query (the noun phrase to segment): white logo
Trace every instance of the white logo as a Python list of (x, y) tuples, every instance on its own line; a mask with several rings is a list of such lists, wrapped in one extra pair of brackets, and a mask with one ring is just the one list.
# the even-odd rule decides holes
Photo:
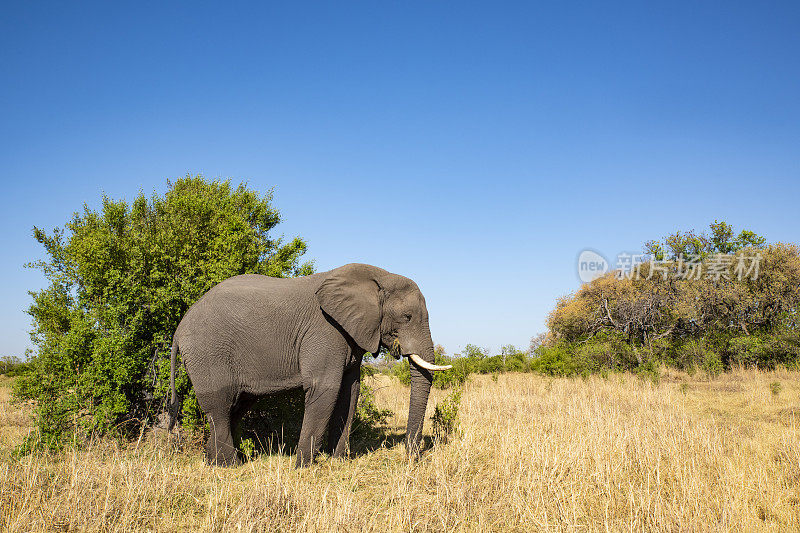
[(592, 250), (584, 250), (578, 255), (577, 265), (578, 277), (583, 282), (589, 282), (605, 274), (609, 269), (609, 263), (602, 255)]

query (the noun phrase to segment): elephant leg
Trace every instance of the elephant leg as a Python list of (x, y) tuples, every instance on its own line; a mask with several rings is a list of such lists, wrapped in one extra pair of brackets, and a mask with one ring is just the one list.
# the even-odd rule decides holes
[(319, 385), (305, 389), (305, 408), (301, 432), (297, 448), (297, 454), (296, 467), (307, 466), (313, 462), (314, 456), (319, 449), (323, 437), (332, 413), (338, 396), (341, 379), (337, 379), (335, 385)]
[(217, 387), (216, 390), (197, 393), (197, 399), (200, 406), (206, 414), (209, 423), (210, 433), (206, 446), (206, 459), (208, 464), (223, 466), (232, 466), (240, 464), (237, 451), (232, 436), (232, 416), (235, 403), (236, 393), (231, 385), (226, 387)]
[(211, 432), (206, 445), (206, 458), (208, 463), (212, 465), (223, 466), (237, 466), (240, 462), (237, 451), (233, 441), (231, 429), (231, 416), (226, 409), (218, 409), (208, 412), (208, 419)]
[(327, 452), (337, 458), (346, 457), (350, 450), (349, 442), (350, 432), (357, 405), (360, 388), (360, 365), (355, 365), (345, 371), (338, 397), (328, 429), (328, 435)]

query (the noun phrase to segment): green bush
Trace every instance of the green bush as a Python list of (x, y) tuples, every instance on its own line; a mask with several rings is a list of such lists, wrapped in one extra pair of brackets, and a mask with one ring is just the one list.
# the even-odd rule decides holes
[(769, 359), (768, 341), (766, 344), (759, 336), (752, 336), (741, 336), (730, 339), (728, 346), (729, 359), (731, 363), (746, 366), (765, 366)]
[(433, 416), (432, 415), (434, 439), (436, 443), (446, 444), (453, 435), (458, 430), (458, 424), (457, 417), (463, 391), (463, 386), (454, 387), (442, 403), (436, 405)]
[(22, 374), (27, 371), (31, 364), (21, 361), (18, 357), (12, 356), (4, 356), (0, 358), (0, 375), (4, 375), (7, 377), (14, 377)]
[(717, 377), (724, 369), (720, 356), (716, 353), (712, 351), (707, 351), (704, 356), (702, 364), (702, 369), (711, 377)]
[(442, 389), (446, 389), (463, 385), (471, 374), (469, 360), (460, 358), (454, 359), (445, 356), (437, 355), (435, 359), (435, 363), (441, 365), (453, 365), (452, 369), (448, 371), (438, 372), (434, 373), (433, 380), (433, 386)]
[[(503, 346), (503, 353), (493, 356), (488, 356), (488, 350), (469, 344), (465, 347), (464, 354), (457, 354), (454, 358), (436, 352), (434, 363), (440, 365), (453, 365), (451, 370), (440, 372), (434, 372), (432, 386), (441, 389), (449, 389), (463, 385), (468, 379), (471, 374), (489, 374), (494, 376), (504, 372), (528, 372), (533, 370), (534, 359), (524, 352), (518, 351), (512, 346)], [(390, 367), (387, 373), (397, 378), (402, 384), (410, 385), (410, 369), (408, 360), (404, 358)]]
[[(648, 360), (684, 369), (689, 372), (704, 368), (713, 375), (735, 364), (771, 369), (778, 365), (796, 367), (800, 361), (800, 334), (798, 330), (797, 311), (800, 306), (800, 245), (792, 243), (766, 244), (766, 239), (746, 229), (736, 234), (731, 226), (723, 221), (714, 221), (709, 227), (710, 233), (676, 232), (660, 240), (649, 240), (644, 246), (651, 258), (639, 265), (633, 276), (619, 276), (614, 271), (582, 285), (575, 293), (559, 299), (547, 320), (550, 342), (567, 345), (566, 351), (557, 346), (545, 366), (551, 371), (561, 372), (568, 361), (581, 372), (599, 367), (634, 370)], [(686, 276), (690, 255), (695, 272), (704, 275)], [(710, 269), (721, 268), (717, 276)], [(603, 355), (602, 343), (609, 348)]]
[(404, 358), (392, 366), (391, 369), (390, 374), (397, 378), (402, 384), (406, 385), (410, 385), (411, 381), (410, 370), (410, 364), (408, 359)]
[[(763, 334), (744, 336), (727, 332), (718, 332), (703, 336), (683, 338), (654, 338), (643, 344), (635, 342), (616, 331), (605, 331), (583, 341), (575, 342), (562, 340), (539, 346), (530, 354), (516, 350), (511, 346), (504, 346), (499, 355), (490, 355), (487, 350), (468, 344), (463, 354), (452, 357), (436, 354), (436, 364), (452, 364), (452, 370), (434, 373), (433, 385), (441, 390), (463, 385), (471, 374), (489, 374), (493, 377), (505, 372), (533, 372), (556, 377), (586, 376), (615, 371), (629, 371), (658, 385), (661, 379), (660, 366), (665, 365), (685, 370), (692, 376), (700, 368), (711, 376), (716, 376), (732, 364), (756, 365), (761, 368), (773, 368), (778, 364), (795, 367), (800, 359), (800, 334), (790, 330), (782, 333)], [(403, 358), (388, 371), (406, 385), (410, 384), (409, 362)]]
[(526, 372), (530, 371), (530, 359), (525, 352), (517, 352), (506, 356), (504, 367), (504, 370), (508, 372)]
[(789, 330), (770, 335), (748, 336), (746, 340), (756, 336), (755, 340), (743, 341), (739, 338), (731, 339), (731, 345), (738, 349), (732, 359), (737, 356), (746, 364), (755, 364), (761, 368), (772, 369), (779, 365), (794, 367), (800, 362), (800, 333)]
[(657, 361), (650, 359), (637, 366), (636, 373), (639, 378), (643, 380), (650, 381), (655, 385), (659, 384), (661, 380), (661, 374)]
[(542, 374), (557, 377), (564, 377), (574, 375), (578, 373), (578, 366), (573, 355), (573, 351), (572, 347), (566, 344), (560, 343), (553, 346), (540, 348), (537, 355), (533, 360), (531, 364), (531, 369)]
[[(440, 389), (447, 389), (464, 383), (470, 374), (475, 372), (474, 360), (466, 358), (451, 358), (443, 355), (435, 354), (435, 363), (441, 365), (453, 365), (453, 369), (441, 372), (435, 372), (433, 375), (433, 386)], [(408, 359), (404, 358), (392, 366), (389, 374), (397, 378), (403, 385), (410, 385), (410, 364)]]
[[(27, 371), (17, 381), (15, 391), (20, 398), (35, 400), (40, 443), (52, 447), (107, 431), (134, 432), (143, 423), (150, 423), (165, 404), (168, 375), (168, 351), (175, 328), (189, 306), (215, 284), (236, 274), (257, 273), (275, 276), (291, 276), (313, 272), (312, 264), (299, 262), (307, 247), (299, 237), (285, 244), (269, 235), (280, 220), (279, 212), (271, 206), (271, 193), (262, 196), (242, 185), (235, 188), (227, 181), (207, 181), (200, 177), (188, 176), (170, 184), (166, 195), (137, 196), (131, 204), (104, 197), (99, 211), (86, 205), (64, 226), (49, 233), (34, 227), (33, 234), (43, 246), (48, 258), (28, 265), (43, 272), (50, 285), (31, 294), (34, 300), (28, 311), (33, 321), (32, 339), (36, 348)], [(187, 379), (179, 377), (185, 424), (203, 425)]]
[(391, 409), (378, 407), (375, 398), (375, 393), (372, 387), (365, 383), (362, 379), (357, 407), (351, 431), (351, 439), (354, 441), (373, 441), (384, 437), (388, 429), (388, 420), (395, 415)]

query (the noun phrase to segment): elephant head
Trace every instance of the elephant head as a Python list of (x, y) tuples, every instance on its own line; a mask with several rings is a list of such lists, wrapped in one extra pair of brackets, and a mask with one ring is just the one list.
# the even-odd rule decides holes
[(411, 392), (406, 439), (406, 450), (413, 455), (418, 454), (433, 371), (446, 370), (451, 367), (434, 365), (434, 349), (429, 326), (427, 309), (424, 297), (414, 281), (373, 266), (358, 264), (350, 264), (334, 270), (323, 282), (316, 293), (321, 308), (343, 328), (363, 350), (376, 354), (383, 345), (397, 358), (406, 356), (410, 358)]

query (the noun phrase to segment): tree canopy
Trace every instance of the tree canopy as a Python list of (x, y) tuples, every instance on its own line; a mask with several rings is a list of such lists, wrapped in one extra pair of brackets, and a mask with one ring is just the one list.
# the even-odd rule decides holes
[[(167, 352), (175, 329), (186, 310), (212, 286), (234, 275), (249, 273), (286, 277), (313, 273), (313, 263), (300, 263), (307, 244), (297, 237), (285, 242), (272, 234), (282, 217), (272, 205), (272, 191), (262, 195), (243, 184), (234, 187), (229, 180), (212, 180), (190, 175), (169, 183), (165, 195), (138, 195), (131, 204), (104, 196), (99, 210), (86, 205), (63, 226), (49, 233), (34, 227), (34, 238), (44, 246), (47, 258), (28, 264), (44, 273), (49, 286), (30, 293), (34, 301), (28, 311), (32, 319), (31, 337), (36, 349), (28, 372), (17, 382), (17, 395), (36, 400), (36, 416), (43, 441), (54, 446), (73, 433), (102, 432), (152, 420), (153, 407), (162, 403), (166, 395), (165, 362), (159, 358)], [(185, 391), (190, 387), (185, 378), (181, 384)]]
[(728, 223), (715, 221), (710, 227), (710, 235), (679, 231), (661, 240), (644, 243), (649, 259), (624, 270), (614, 271), (583, 285), (577, 292), (560, 299), (547, 319), (553, 347), (580, 358), (592, 369), (599, 366), (636, 367), (651, 359), (670, 362), (688, 368), (705, 365), (718, 366), (733, 363), (756, 364), (767, 367), (777, 364), (794, 364), (800, 355), (798, 332), (798, 310), (800, 302), (800, 249), (797, 245), (778, 243), (767, 245), (765, 238), (745, 229), (737, 235)]

